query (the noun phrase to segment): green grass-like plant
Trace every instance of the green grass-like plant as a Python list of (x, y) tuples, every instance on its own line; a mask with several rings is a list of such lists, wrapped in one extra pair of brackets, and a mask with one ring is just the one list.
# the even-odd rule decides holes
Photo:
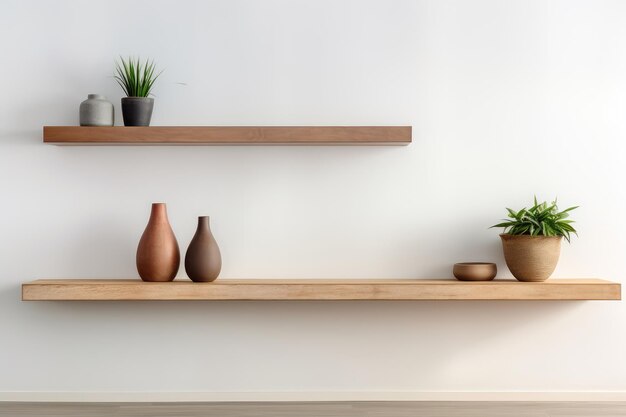
[(578, 205), (559, 212), (556, 200), (549, 204), (546, 202), (538, 203), (535, 196), (534, 204), (530, 209), (524, 208), (518, 211), (507, 208), (509, 220), (505, 218), (503, 222), (490, 227), (500, 227), (504, 228), (504, 232), (513, 235), (548, 236), (562, 236), (570, 243), (571, 233), (578, 235), (576, 229), (571, 225), (574, 221), (568, 220), (569, 212), (579, 207)]
[(125, 93), (129, 97), (147, 97), (150, 93), (154, 83), (161, 73), (155, 73), (155, 66), (154, 61), (148, 60), (143, 62), (138, 58), (129, 57), (126, 61), (123, 57), (120, 57), (121, 62), (116, 62), (116, 74), (114, 77)]

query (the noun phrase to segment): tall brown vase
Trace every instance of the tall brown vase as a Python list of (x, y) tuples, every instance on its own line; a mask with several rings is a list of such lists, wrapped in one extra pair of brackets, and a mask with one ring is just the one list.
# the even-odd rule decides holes
[(209, 220), (209, 216), (203, 216), (198, 218), (198, 226), (195, 234), (187, 250), (185, 260), (185, 269), (190, 279), (196, 282), (210, 282), (215, 280), (220, 273), (222, 264), (220, 250), (210, 230)]
[(149, 221), (141, 237), (137, 250), (136, 259), (137, 269), (142, 280), (152, 282), (163, 282), (172, 281), (175, 277), (178, 271), (180, 263), (180, 253), (177, 241), (168, 220), (166, 205), (163, 203), (153, 203)]

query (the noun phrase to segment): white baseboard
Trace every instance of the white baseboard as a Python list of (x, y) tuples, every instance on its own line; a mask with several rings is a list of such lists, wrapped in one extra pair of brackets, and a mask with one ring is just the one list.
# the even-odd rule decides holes
[(549, 392), (422, 392), (382, 391), (370, 392), (366, 391), (350, 392), (343, 391), (327, 392), (66, 392), (9, 391), (0, 393), (0, 402), (290, 402), (301, 401), (305, 402), (364, 401), (626, 401), (626, 391)]

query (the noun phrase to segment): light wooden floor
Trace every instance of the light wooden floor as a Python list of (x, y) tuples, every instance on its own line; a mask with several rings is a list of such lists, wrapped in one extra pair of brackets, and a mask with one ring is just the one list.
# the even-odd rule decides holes
[(125, 417), (160, 417), (164, 416), (189, 417), (211, 416), (230, 417), (297, 417), (354, 417), (358, 416), (387, 417), (514, 417), (622, 417), (626, 416), (626, 402), (356, 402), (272, 403), (261, 403), (65, 403), (0, 403), (0, 416), (13, 417), (102, 417), (106, 416)]

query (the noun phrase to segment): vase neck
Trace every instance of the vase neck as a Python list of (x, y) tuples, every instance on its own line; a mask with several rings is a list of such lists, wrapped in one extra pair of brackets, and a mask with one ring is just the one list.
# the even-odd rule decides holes
[(209, 216), (199, 216), (198, 219), (198, 228), (208, 228), (210, 227), (209, 220), (210, 220)]
[(153, 203), (152, 206), (150, 218), (151, 221), (162, 220), (166, 220), (167, 222), (167, 211), (166, 204), (164, 203)]

